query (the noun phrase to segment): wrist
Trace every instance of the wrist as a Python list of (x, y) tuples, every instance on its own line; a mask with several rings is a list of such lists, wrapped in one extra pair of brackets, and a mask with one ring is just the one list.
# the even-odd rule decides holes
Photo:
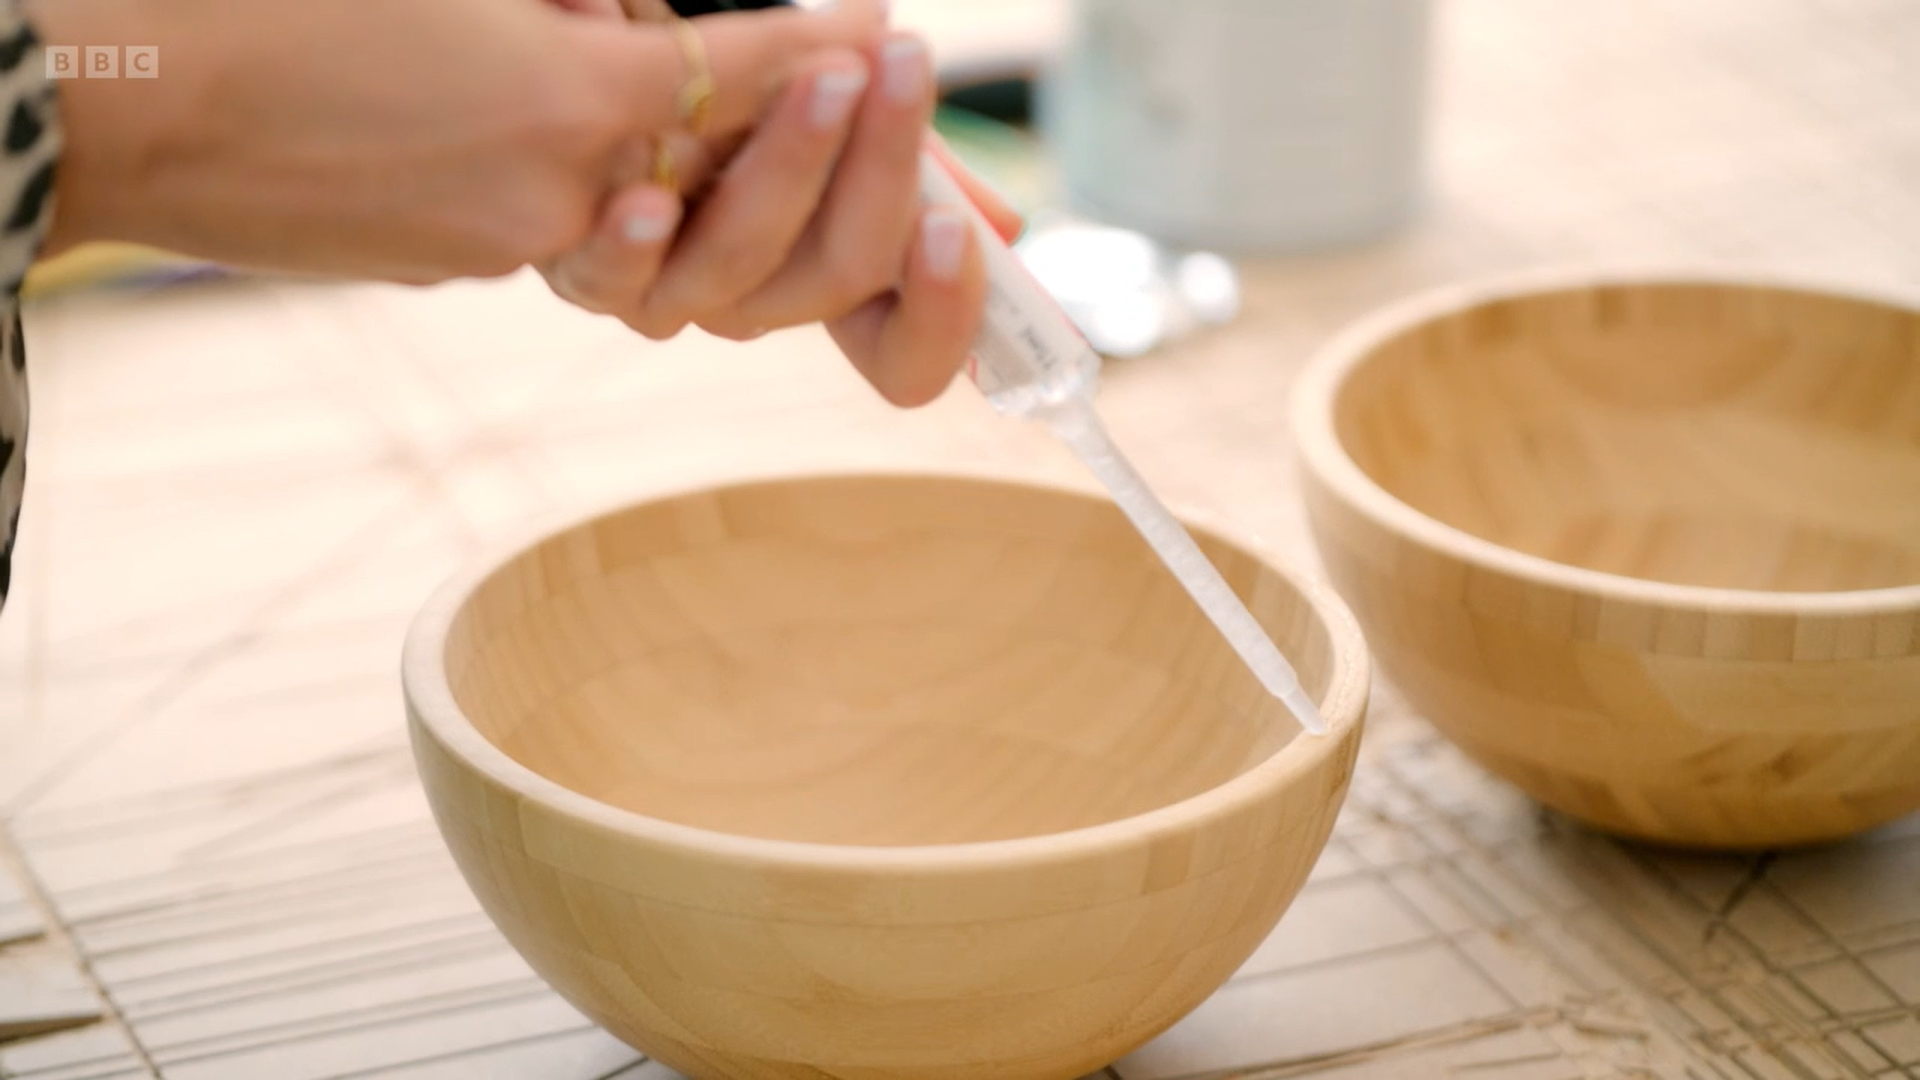
[[(141, 241), (138, 214), (142, 178), (167, 125), (168, 76), (129, 79), (123, 67), (117, 78), (88, 77), (86, 72), (51, 80), (64, 145), (55, 173), (53, 214), (42, 253), (49, 256), (86, 242), (108, 240)], [(44, 47), (78, 47), (84, 70), (88, 47), (115, 47), (117, 64), (124, 64), (127, 46), (161, 46), (162, 38), (151, 17), (160, 6), (135, 0), (23, 0), (24, 11)]]

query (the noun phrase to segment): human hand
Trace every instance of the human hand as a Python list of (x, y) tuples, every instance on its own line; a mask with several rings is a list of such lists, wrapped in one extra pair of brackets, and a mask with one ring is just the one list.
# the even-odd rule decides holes
[[(822, 321), (853, 364), (888, 401), (908, 408), (936, 398), (966, 360), (979, 324), (986, 286), (965, 207), (922, 207), (918, 180), (922, 148), (932, 149), (1004, 239), (1018, 235), (1020, 217), (926, 134), (935, 91), (925, 46), (909, 35), (894, 34), (863, 55), (823, 54), (812, 59), (746, 141), (675, 142), (683, 191), (638, 182), (615, 193), (589, 242), (543, 270), (555, 292), (586, 309), (615, 316), (649, 338), (667, 339), (691, 324), (727, 338), (746, 339), (789, 326)], [(563, 0), (586, 6), (600, 0)]]
[[(58, 84), (66, 144), (58, 172), (49, 253), (92, 239), (126, 240), (237, 265), (420, 283), (507, 273), (575, 250), (591, 233), (621, 163), (679, 124), (676, 95), (686, 75), (683, 57), (671, 34), (661, 27), (582, 17), (524, 0), (335, 0), (322, 4), (262, 4), (252, 0), (34, 0), (29, 13), (48, 44), (158, 45), (166, 66), (155, 81), (75, 80)], [(883, 29), (876, 2), (843, 2), (833, 14), (790, 11), (711, 19), (703, 27), (718, 92), (710, 130), (721, 139), (750, 128), (796, 73), (824, 50), (862, 51)]]

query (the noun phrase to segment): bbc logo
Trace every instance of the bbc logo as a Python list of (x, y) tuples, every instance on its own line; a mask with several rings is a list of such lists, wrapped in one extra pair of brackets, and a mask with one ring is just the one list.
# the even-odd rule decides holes
[(159, 51), (157, 46), (66, 46), (48, 46), (45, 52), (45, 75), (50, 79), (96, 78), (113, 79), (151, 79), (159, 77)]

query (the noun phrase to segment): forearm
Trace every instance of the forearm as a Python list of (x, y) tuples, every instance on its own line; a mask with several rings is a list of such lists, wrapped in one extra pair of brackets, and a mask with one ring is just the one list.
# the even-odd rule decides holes
[(205, 66), (194, 61), (192, 40), (170, 35), (161, 15), (183, 4), (151, 0), (19, 0), (46, 46), (79, 49), (83, 65), (88, 47), (114, 47), (123, 61), (128, 47), (151, 47), (158, 51), (159, 75), (154, 79), (108, 78), (66, 77), (52, 81), (64, 134), (61, 159), (53, 192), (55, 207), (44, 249), (52, 255), (84, 242), (103, 240), (150, 242), (159, 241), (138, 211), (156, 154), (168, 134), (182, 130), (181, 118), (192, 110), (197, 80)]

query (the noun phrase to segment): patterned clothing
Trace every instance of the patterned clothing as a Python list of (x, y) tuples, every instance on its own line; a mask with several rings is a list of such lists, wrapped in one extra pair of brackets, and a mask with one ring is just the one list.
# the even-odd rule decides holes
[(26, 448), (29, 412), (25, 346), (20, 316), (20, 290), (25, 274), (39, 252), (51, 218), (55, 169), (61, 146), (58, 111), (53, 82), (47, 78), (43, 47), (20, 9), (19, 0), (0, 0), (0, 106), (5, 110), (4, 153), (0, 153), (0, 208), (6, 215), (0, 230), (0, 385), (0, 521), (6, 522), (0, 549), (0, 608), (4, 607), (11, 580), (12, 558), (26, 473)]

